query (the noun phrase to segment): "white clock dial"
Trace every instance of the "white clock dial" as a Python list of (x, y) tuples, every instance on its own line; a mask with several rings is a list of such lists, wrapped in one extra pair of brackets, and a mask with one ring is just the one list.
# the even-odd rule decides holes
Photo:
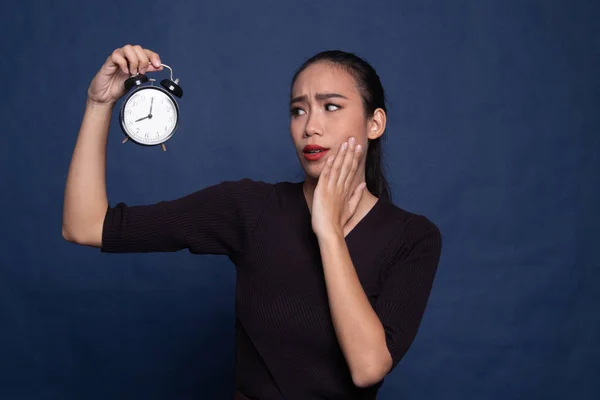
[(129, 136), (136, 142), (147, 145), (154, 145), (162, 143), (171, 137), (177, 125), (178, 113), (176, 105), (170, 97), (163, 91), (155, 87), (148, 87), (136, 91), (127, 101), (123, 109), (123, 126)]

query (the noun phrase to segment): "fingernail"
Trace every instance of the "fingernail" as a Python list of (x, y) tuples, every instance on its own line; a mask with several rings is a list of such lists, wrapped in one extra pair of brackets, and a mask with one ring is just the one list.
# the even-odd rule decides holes
[(357, 151), (361, 151), (362, 148), (361, 145), (357, 145), (355, 149)]
[(355, 140), (352, 136), (349, 140), (349, 141), (352, 146), (355, 142)]
[(342, 145), (342, 150), (345, 150), (346, 149), (348, 144), (346, 143), (348, 142), (344, 142)]

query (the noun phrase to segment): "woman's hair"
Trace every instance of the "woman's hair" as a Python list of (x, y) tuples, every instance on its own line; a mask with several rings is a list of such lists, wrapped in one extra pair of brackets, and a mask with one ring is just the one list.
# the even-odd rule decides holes
[[(304, 69), (317, 62), (325, 62), (340, 67), (353, 76), (359, 89), (366, 117), (371, 117), (376, 109), (380, 108), (387, 112), (385, 101), (385, 93), (379, 77), (373, 67), (366, 61), (354, 54), (338, 50), (330, 50), (321, 52), (306, 60), (294, 74), (291, 84), (292, 88), (298, 76)], [(391, 201), (391, 192), (382, 167), (382, 153), (381, 144), (382, 136), (373, 140), (369, 139), (365, 169), (365, 177), (368, 190), (378, 197)]]

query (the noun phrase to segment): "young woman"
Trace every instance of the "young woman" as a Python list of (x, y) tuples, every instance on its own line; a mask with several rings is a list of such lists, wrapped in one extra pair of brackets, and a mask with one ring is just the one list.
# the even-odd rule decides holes
[(159, 54), (141, 47), (128, 45), (113, 51), (89, 85), (86, 109), (68, 173), (64, 202), (63, 237), (69, 241), (114, 253), (137, 252), (170, 252), (186, 249), (192, 253), (227, 255), (236, 266), (236, 398), (261, 399), (375, 399), (384, 377), (398, 364), (415, 337), (428, 299), (441, 252), (441, 233), (428, 218), (402, 209), (391, 203), (388, 186), (382, 172), (380, 141), (387, 125), (384, 92), (377, 74), (369, 64), (353, 54), (333, 50), (317, 54), (300, 67), (292, 81), (290, 126), (291, 138), (307, 178), (302, 182), (268, 183), (247, 178), (222, 182), (176, 199), (145, 205), (131, 206), (121, 203), (109, 207), (105, 186), (105, 156), (110, 117), (116, 102), (124, 93), (124, 80), (133, 74), (161, 70)]

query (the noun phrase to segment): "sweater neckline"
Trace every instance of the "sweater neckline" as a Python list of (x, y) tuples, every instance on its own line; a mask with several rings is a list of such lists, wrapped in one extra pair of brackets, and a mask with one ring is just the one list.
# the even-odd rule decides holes
[[(381, 206), (383, 202), (381, 198), (377, 198), (377, 200), (371, 208), (358, 222), (344, 237), (345, 240), (348, 240), (356, 231), (362, 229), (363, 225), (368, 225), (373, 216)], [(303, 205), (304, 213), (308, 216), (308, 220), (309, 226), (311, 223), (311, 213), (307, 203), (306, 198), (304, 194), (303, 187), (304, 181), (301, 181), (296, 184), (299, 193), (301, 202)]]

